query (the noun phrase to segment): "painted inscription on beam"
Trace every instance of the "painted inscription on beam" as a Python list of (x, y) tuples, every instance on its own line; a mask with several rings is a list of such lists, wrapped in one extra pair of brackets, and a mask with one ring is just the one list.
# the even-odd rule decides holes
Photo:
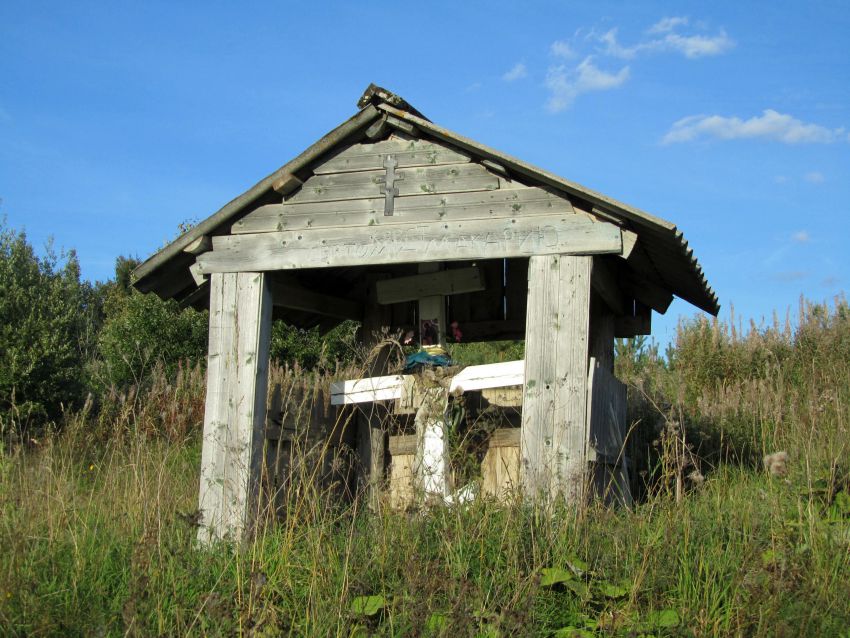
[(198, 257), (201, 273), (280, 270), (361, 265), (517, 257), (547, 254), (618, 254), (623, 250), (620, 229), (608, 223), (592, 221), (584, 216), (567, 214), (563, 215), (527, 216), (501, 220), (484, 220), (468, 222), (421, 222), (395, 225), (391, 228), (374, 227), (318, 229), (214, 237), (213, 242), (214, 250)]

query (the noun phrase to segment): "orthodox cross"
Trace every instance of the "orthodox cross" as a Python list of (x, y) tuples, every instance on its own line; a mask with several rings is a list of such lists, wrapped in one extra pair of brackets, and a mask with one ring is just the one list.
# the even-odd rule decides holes
[(384, 216), (392, 216), (394, 209), (394, 197), (399, 196), (399, 190), (395, 186), (395, 182), (404, 179), (404, 175), (394, 172), (399, 163), (392, 154), (388, 154), (384, 160), (383, 165), (386, 170), (386, 175), (378, 178), (377, 181), (381, 185), (380, 192), (385, 195), (385, 199)]

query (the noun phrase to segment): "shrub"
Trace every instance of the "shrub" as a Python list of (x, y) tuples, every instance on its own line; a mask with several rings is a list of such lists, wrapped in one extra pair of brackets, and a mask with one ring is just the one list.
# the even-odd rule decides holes
[(349, 362), (353, 360), (356, 352), (355, 339), (359, 323), (347, 320), (322, 335), (317, 327), (307, 330), (297, 328), (277, 319), (272, 325), (270, 350), (272, 359), (282, 364), (296, 364), (305, 369), (332, 367), (335, 362)]
[(132, 384), (140, 385), (158, 362), (164, 366), (167, 375), (171, 376), (182, 361), (198, 362), (205, 357), (208, 337), (208, 313), (182, 308), (173, 300), (164, 301), (153, 294), (143, 294), (129, 287), (129, 271), (136, 264), (135, 260), (119, 257), (116, 263), (116, 280), (108, 285), (104, 304), (105, 320), (98, 338), (99, 359), (93, 367), (94, 376), (104, 385), (126, 386)]
[(49, 245), (43, 259), (37, 256), (23, 233), (6, 228), (4, 220), (0, 220), (0, 422), (23, 433), (59, 417), (63, 409), (80, 402), (83, 391), (83, 361), (93, 335), (91, 307), (95, 302), (95, 290), (80, 281), (79, 265), (74, 251), (58, 257)]

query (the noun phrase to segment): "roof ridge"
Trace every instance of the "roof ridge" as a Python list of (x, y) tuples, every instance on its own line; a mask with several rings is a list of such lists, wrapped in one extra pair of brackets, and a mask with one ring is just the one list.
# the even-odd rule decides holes
[(403, 98), (399, 95), (387, 89), (372, 83), (371, 82), (357, 102), (358, 109), (362, 109), (371, 104), (378, 106), (381, 104), (386, 104), (403, 111), (407, 112), (427, 121), (432, 122), (430, 120)]

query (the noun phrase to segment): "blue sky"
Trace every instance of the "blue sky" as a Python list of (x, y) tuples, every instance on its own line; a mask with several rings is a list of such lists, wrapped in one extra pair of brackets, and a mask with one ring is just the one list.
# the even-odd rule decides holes
[[(0, 11), (0, 212), (39, 248), (52, 235), (57, 247), (77, 249), (85, 278), (110, 278), (117, 255), (147, 256), (176, 234), (180, 221), (203, 219), (354, 113), (356, 100), (370, 81), (401, 94), (436, 123), (677, 223), (684, 231), (723, 305), (722, 315), (760, 319), (796, 306), (801, 293), (818, 302), (848, 289), (850, 167), (850, 2), (627, 2), (300, 3), (45, 3), (4, 1)], [(663, 320), (654, 319), (657, 339), (668, 340), (678, 317), (698, 312), (677, 300)]]

